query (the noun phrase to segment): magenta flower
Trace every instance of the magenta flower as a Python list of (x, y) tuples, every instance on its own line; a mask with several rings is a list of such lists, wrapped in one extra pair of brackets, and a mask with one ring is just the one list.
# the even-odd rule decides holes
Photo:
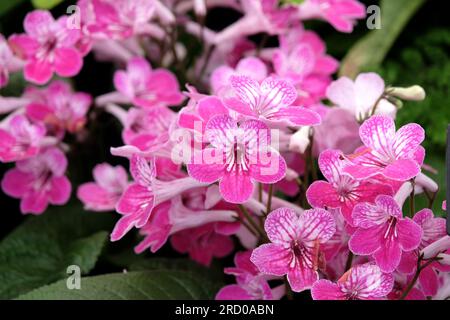
[(360, 73), (353, 82), (349, 77), (342, 77), (332, 83), (328, 86), (326, 94), (328, 99), (339, 107), (347, 110), (355, 116), (358, 121), (361, 121), (368, 118), (371, 114), (383, 114), (395, 118), (397, 109), (395, 105), (382, 98), (385, 90), (385, 84), (383, 79), (376, 73)]
[(13, 53), (10, 48), (7, 42), (0, 33), (0, 88), (4, 87), (8, 83), (9, 77), (9, 73), (20, 70), (22, 66), (22, 61), (13, 55)]
[(355, 206), (352, 216), (354, 225), (358, 228), (353, 234), (349, 242), (349, 249), (354, 253), (360, 255), (371, 255), (383, 272), (393, 272), (398, 266), (402, 256), (402, 252), (407, 252), (418, 248), (422, 235), (422, 228), (415, 222), (409, 218), (404, 218), (401, 209), (396, 202), (391, 196), (381, 195), (375, 199), (375, 204), (365, 203), (360, 203)]
[(122, 166), (112, 166), (106, 162), (95, 166), (94, 171), (93, 169), (94, 182), (83, 183), (77, 190), (77, 196), (83, 203), (86, 210), (99, 211), (113, 211), (122, 194), (128, 185), (128, 178), (127, 173)]
[(311, 290), (311, 295), (314, 300), (376, 300), (385, 299), (388, 294), (392, 291), (394, 283), (394, 278), (391, 274), (383, 273), (378, 266), (370, 263), (359, 265), (353, 267), (340, 278), (336, 284), (328, 280), (322, 279), (315, 282)]
[(26, 113), (29, 118), (37, 122), (41, 122), (46, 124), (50, 132), (63, 136), (65, 131), (73, 133), (83, 127), (86, 121), (86, 115), (92, 102), (92, 98), (89, 94), (81, 92), (73, 93), (68, 83), (61, 81), (53, 81), (47, 88), (43, 89), (39, 95), (42, 99), (36, 99), (26, 106)]
[(396, 133), (394, 121), (390, 117), (378, 115), (374, 115), (361, 125), (359, 132), (360, 137), (366, 148), (358, 150), (356, 157), (352, 160), (354, 164), (346, 167), (344, 171), (347, 172), (357, 179), (362, 179), (381, 174), (389, 179), (404, 181), (412, 178), (418, 175), (420, 171), (420, 164), (416, 158), (416, 153), (421, 147), (420, 145), (424, 139), (424, 130), (420, 125), (413, 123), (401, 127)]
[(117, 203), (116, 210), (123, 216), (117, 223), (111, 235), (111, 241), (116, 241), (120, 239), (133, 227), (141, 228), (147, 223), (152, 213), (153, 208), (183, 192), (193, 188), (204, 186), (204, 183), (200, 183), (189, 177), (182, 178), (170, 181), (162, 181), (157, 179), (155, 159), (153, 157), (150, 164), (145, 158), (134, 155), (130, 161), (130, 171), (135, 181), (128, 186)]
[(33, 158), (16, 162), (16, 168), (7, 171), (2, 180), (1, 185), (4, 192), (8, 195), (12, 197), (21, 199), (20, 206), (21, 213), (41, 214), (46, 210), (49, 204), (56, 205), (64, 205), (69, 199), (71, 191), (71, 185), (68, 179), (64, 176), (67, 166), (67, 160), (64, 154), (58, 148), (49, 148)]
[(297, 93), (295, 87), (289, 82), (279, 79), (270, 77), (262, 81), (261, 85), (256, 81), (246, 76), (230, 76), (230, 83), (234, 91), (231, 97), (228, 96), (223, 99), (225, 105), (229, 108), (243, 115), (252, 117), (272, 123), (286, 123), (290, 125), (314, 125), (319, 124), (321, 120), (319, 115), (313, 111), (302, 107), (292, 106), (297, 97)]
[(171, 238), (171, 243), (173, 248), (180, 253), (188, 253), (190, 258), (202, 265), (209, 266), (214, 258), (222, 258), (227, 256), (234, 250), (234, 244), (232, 240), (229, 236), (221, 234), (216, 231), (214, 223), (210, 223), (195, 228), (183, 230), (174, 234)]
[(364, 5), (355, 0), (306, 0), (298, 7), (299, 17), (303, 20), (315, 18), (319, 18), (328, 21), (337, 31), (349, 33), (352, 32), (356, 19), (360, 19), (366, 17), (366, 11)]
[(180, 104), (183, 100), (183, 96), (180, 91), (176, 77), (170, 71), (163, 69), (152, 70), (148, 62), (143, 58), (132, 58), (128, 63), (126, 71), (120, 70), (114, 74), (114, 85), (122, 97), (122, 101), (127, 101), (141, 107), (165, 106), (176, 105)]
[(262, 273), (280, 276), (287, 275), (289, 283), (293, 291), (298, 292), (308, 289), (317, 281), (319, 277), (318, 272), (319, 266), (322, 260), (320, 248), (321, 244), (327, 242), (333, 235), (335, 231), (335, 222), (333, 216), (328, 212), (322, 209), (315, 209), (307, 210), (299, 215), (293, 210), (286, 208), (280, 208), (270, 213), (265, 222), (265, 228), (268, 237), (271, 243), (262, 245), (254, 250), (251, 257), (251, 261), (255, 264)]
[(308, 189), (306, 193), (308, 201), (313, 207), (330, 208), (340, 208), (341, 212), (348, 223), (353, 225), (352, 216), (352, 212), (355, 205), (361, 202), (373, 202), (378, 195), (383, 194), (393, 196), (393, 191), (390, 185), (385, 184), (381, 184), (377, 181), (368, 179), (366, 180), (357, 180), (342, 170), (350, 163), (339, 150), (328, 150), (321, 153), (319, 157), (319, 166), (322, 173), (328, 181), (314, 181)]
[(227, 115), (218, 115), (210, 119), (206, 127), (205, 134), (211, 145), (198, 154), (194, 155), (194, 159), (187, 166), (189, 175), (200, 182), (207, 183), (212, 183), (219, 181), (220, 192), (225, 200), (232, 203), (242, 203), (247, 201), (253, 193), (255, 182), (268, 183), (276, 183), (284, 177), (286, 170), (286, 164), (283, 158), (274, 150), (270, 146), (270, 132), (267, 126), (259, 120), (246, 120), (238, 126), (237, 122)]
[(24, 115), (15, 115), (8, 121), (6, 129), (0, 128), (0, 162), (10, 162), (27, 159), (34, 156), (38, 153), (44, 138), (46, 131), (45, 127), (39, 124), (32, 124)]
[[(278, 288), (272, 290), (269, 286), (267, 276), (260, 273), (254, 264), (250, 260), (252, 250), (236, 253), (234, 259), (235, 267), (231, 268), (225, 268), (224, 273), (230, 275), (235, 275), (237, 283), (225, 286), (216, 294), (216, 300), (272, 300), (281, 298), (282, 294)], [(284, 290), (284, 286), (280, 288)]]
[(36, 84), (44, 84), (49, 81), (55, 71), (60, 77), (71, 77), (77, 74), (81, 70), (83, 62), (81, 54), (74, 47), (80, 37), (80, 30), (76, 29), (69, 29), (67, 25), (67, 17), (64, 16), (55, 21), (50, 12), (42, 10), (36, 10), (26, 15), (24, 22), (24, 27), (26, 34), (14, 35), (10, 37), (9, 41), (13, 49), (22, 57), (27, 61), (24, 70), (25, 79)]

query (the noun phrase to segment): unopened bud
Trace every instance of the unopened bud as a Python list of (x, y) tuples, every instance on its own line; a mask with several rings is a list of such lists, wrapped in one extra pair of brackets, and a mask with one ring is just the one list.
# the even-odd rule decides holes
[(296, 152), (303, 153), (305, 152), (310, 142), (310, 138), (309, 135), (310, 131), (310, 127), (309, 126), (305, 126), (300, 128), (297, 132), (292, 135), (290, 141), (289, 146), (289, 150)]
[(421, 86), (417, 85), (414, 85), (406, 88), (398, 87), (394, 87), (389, 91), (389, 95), (394, 96), (398, 98), (403, 100), (416, 101), (421, 101), (425, 99), (426, 95), (425, 91)]

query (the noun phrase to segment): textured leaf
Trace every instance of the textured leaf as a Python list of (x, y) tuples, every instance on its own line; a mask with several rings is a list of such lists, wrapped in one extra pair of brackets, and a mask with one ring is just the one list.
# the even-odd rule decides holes
[(67, 276), (66, 271), (68, 266), (74, 264), (78, 265), (83, 273), (88, 273), (94, 266), (108, 236), (107, 230), (111, 230), (113, 223), (113, 217), (107, 214), (84, 213), (80, 206), (71, 207), (67, 206), (63, 208), (54, 208), (40, 216), (30, 218), (4, 239), (0, 243), (0, 298), (5, 299), (14, 297), (46, 284), (54, 282)]
[(66, 280), (62, 280), (50, 285), (39, 288), (17, 298), (19, 299), (26, 300), (144, 300), (149, 299), (153, 300), (164, 299), (211, 299), (218, 289), (217, 285), (207, 279), (207, 273), (203, 276), (195, 273), (168, 270), (141, 271), (125, 273), (119, 273), (81, 278), (81, 289), (68, 289), (66, 285)]
[(389, 50), (409, 20), (426, 0), (381, 0), (381, 29), (377, 29), (373, 30), (356, 43), (347, 54), (341, 64), (340, 75), (353, 78), (361, 71), (371, 68), (376, 67), (381, 64)]

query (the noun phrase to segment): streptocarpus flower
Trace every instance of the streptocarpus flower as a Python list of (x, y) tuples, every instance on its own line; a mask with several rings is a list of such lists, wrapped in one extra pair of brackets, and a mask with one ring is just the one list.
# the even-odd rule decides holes
[(38, 153), (44, 138), (46, 131), (45, 127), (40, 124), (32, 124), (24, 115), (16, 115), (11, 118), (7, 124), (7, 129), (0, 128), (0, 162), (10, 162), (27, 159), (34, 156)]
[(71, 133), (78, 131), (86, 123), (86, 115), (92, 102), (92, 98), (89, 94), (81, 92), (73, 93), (68, 83), (61, 81), (54, 81), (45, 89), (43, 89), (40, 95), (41, 99), (36, 100), (27, 105), (26, 110), (26, 114), (33, 120), (37, 122), (41, 122), (47, 125), (49, 131), (62, 136), (66, 130)]
[(383, 272), (393, 272), (399, 265), (403, 252), (411, 251), (415, 249), (419, 246), (422, 235), (422, 228), (415, 222), (409, 218), (403, 218), (403, 212), (392, 196), (380, 195), (375, 200), (375, 204), (365, 203), (360, 203), (355, 206), (352, 215), (354, 224), (357, 229), (353, 234), (349, 242), (349, 249), (354, 253), (360, 255), (371, 255), (375, 260), (377, 264)]
[(287, 81), (271, 77), (264, 79), (261, 84), (247, 76), (230, 76), (230, 83), (234, 91), (232, 96), (227, 96), (223, 98), (224, 104), (229, 108), (245, 116), (251, 117), (272, 123), (283, 123), (293, 125), (315, 125), (319, 124), (321, 120), (318, 114), (306, 108), (294, 106), (292, 105), (297, 97), (297, 92), (294, 86)]
[(276, 183), (284, 177), (286, 170), (286, 163), (276, 150), (270, 148), (271, 138), (269, 129), (263, 122), (256, 120), (246, 120), (238, 126), (237, 122), (227, 115), (218, 115), (210, 119), (206, 127), (205, 134), (211, 146), (194, 155), (193, 161), (187, 165), (189, 175), (199, 181), (205, 183), (212, 183), (219, 181), (220, 191), (225, 201), (233, 203), (245, 203), (253, 193), (255, 182), (268, 183)]
[(22, 66), (22, 61), (13, 55), (13, 53), (10, 48), (7, 42), (0, 33), (0, 88), (4, 87), (8, 83), (9, 77), (9, 73), (14, 71), (18, 71)]
[(364, 202), (373, 202), (378, 195), (383, 194), (393, 196), (393, 191), (391, 186), (370, 179), (362, 180), (357, 180), (343, 170), (350, 162), (337, 150), (326, 150), (320, 154), (318, 162), (321, 172), (328, 181), (315, 181), (311, 184), (306, 193), (308, 201), (313, 207), (329, 208), (340, 208), (341, 212), (348, 223), (353, 224), (352, 213), (354, 207), (357, 203)]
[(360, 19), (365, 17), (366, 13), (364, 5), (355, 0), (305, 0), (298, 8), (299, 17), (303, 20), (307, 19), (318, 18), (323, 19), (330, 23), (335, 29), (341, 32), (352, 32), (356, 19)]
[(382, 97), (385, 89), (385, 84), (383, 79), (376, 73), (360, 73), (353, 82), (349, 77), (342, 77), (332, 83), (328, 86), (326, 94), (328, 98), (332, 102), (341, 108), (346, 109), (354, 115), (358, 121), (362, 121), (373, 114), (383, 114), (395, 118), (396, 112), (396, 106), (392, 104)]
[(167, 70), (163, 69), (152, 70), (151, 65), (143, 58), (137, 57), (132, 59), (128, 62), (126, 71), (122, 70), (117, 71), (114, 75), (114, 83), (116, 90), (122, 95), (124, 101), (128, 101), (140, 107), (167, 106), (178, 105), (183, 101), (183, 96), (179, 90), (178, 82), (174, 75)]
[(204, 183), (200, 183), (189, 177), (182, 178), (170, 181), (161, 181), (156, 178), (157, 175), (155, 161), (153, 157), (150, 163), (144, 158), (134, 155), (130, 161), (130, 171), (135, 181), (127, 187), (116, 206), (116, 210), (123, 216), (117, 223), (111, 235), (111, 240), (116, 241), (120, 239), (133, 227), (141, 228), (146, 224), (150, 217), (154, 207), (162, 203), (187, 190), (205, 185)]
[(336, 283), (323, 279), (317, 281), (313, 286), (311, 290), (311, 294), (314, 300), (378, 300), (383, 299), (392, 291), (394, 283), (394, 278), (391, 274), (383, 273), (379, 267), (371, 263), (366, 263), (366, 264), (354, 266), (341, 277)]
[(349, 173), (354, 177), (358, 179), (362, 179), (381, 174), (389, 179), (403, 181), (408, 180), (419, 174), (421, 163), (418, 163), (416, 156), (425, 135), (423, 128), (419, 125), (414, 123), (407, 124), (396, 131), (394, 121), (390, 117), (379, 115), (375, 115), (364, 122), (359, 129), (359, 135), (365, 147), (358, 150), (352, 160), (354, 164), (346, 167), (344, 171)]
[(267, 281), (267, 276), (260, 273), (254, 264), (249, 260), (252, 252), (250, 249), (249, 251), (241, 252), (236, 253), (234, 259), (235, 267), (229, 268), (225, 268), (224, 273), (230, 275), (235, 275), (237, 283), (225, 286), (216, 294), (216, 300), (272, 300), (281, 298), (281, 294), (276, 289), (271, 289)]
[(330, 213), (323, 209), (315, 209), (307, 210), (298, 215), (295, 211), (287, 208), (280, 208), (270, 213), (265, 222), (265, 228), (268, 237), (271, 243), (264, 244), (254, 250), (251, 257), (251, 261), (255, 264), (262, 273), (279, 276), (286, 275), (293, 291), (298, 292), (308, 289), (319, 279), (318, 271), (320, 265), (323, 261), (320, 248), (321, 244), (327, 242), (333, 235), (335, 231), (335, 222), (333, 217)]
[(78, 189), (77, 196), (83, 203), (86, 210), (99, 211), (113, 211), (115, 208), (117, 203), (128, 184), (128, 178), (125, 169), (121, 166), (112, 166), (106, 162), (95, 166), (94, 171), (93, 169), (94, 182), (83, 183)]
[(26, 15), (24, 22), (24, 27), (26, 34), (13, 35), (9, 39), (11, 46), (16, 53), (26, 61), (24, 72), (25, 79), (36, 84), (44, 84), (49, 81), (55, 71), (60, 77), (70, 77), (76, 75), (81, 69), (83, 63), (82, 56), (75, 46), (80, 37), (80, 30), (76, 29), (69, 29), (67, 25), (67, 16), (64, 16), (55, 21), (50, 12), (42, 10), (36, 10)]
[(16, 162), (16, 168), (8, 171), (3, 178), (1, 183), (3, 191), (7, 194), (12, 197), (21, 199), (20, 208), (22, 213), (40, 214), (44, 212), (49, 204), (58, 205), (64, 205), (69, 199), (71, 191), (71, 185), (68, 179), (64, 176), (67, 166), (67, 160), (64, 154), (58, 148), (48, 148), (38, 155), (30, 159)]

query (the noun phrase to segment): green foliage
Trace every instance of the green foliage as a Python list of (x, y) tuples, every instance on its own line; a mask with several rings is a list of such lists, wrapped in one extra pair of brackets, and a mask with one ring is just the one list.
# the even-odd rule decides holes
[(77, 299), (84, 300), (136, 300), (159, 299), (209, 299), (213, 298), (219, 287), (217, 283), (209, 281), (207, 272), (202, 274), (184, 271), (164, 270), (154, 270), (150, 271), (142, 271), (123, 273), (110, 274), (91, 277), (86, 277), (81, 279), (81, 289), (68, 290), (65, 279), (50, 285), (42, 287), (19, 297), (18, 299), (31, 300), (73, 300)]
[(81, 268), (82, 273), (86, 274), (92, 270), (108, 238), (108, 233), (114, 224), (111, 215), (87, 212), (83, 212), (82, 207), (67, 205), (63, 207), (50, 209), (42, 216), (30, 218), (4, 239), (0, 243), (0, 298), (5, 299), (14, 297), (39, 287), (67, 277), (66, 270), (69, 265), (76, 264)]
[(0, 16), (1, 16), (7, 13), (15, 7), (25, 2), (25, 0), (4, 0), (0, 1)]
[(53, 8), (64, 1), (65, 0), (31, 0), (32, 3), (35, 8), (42, 9), (51, 9)]

